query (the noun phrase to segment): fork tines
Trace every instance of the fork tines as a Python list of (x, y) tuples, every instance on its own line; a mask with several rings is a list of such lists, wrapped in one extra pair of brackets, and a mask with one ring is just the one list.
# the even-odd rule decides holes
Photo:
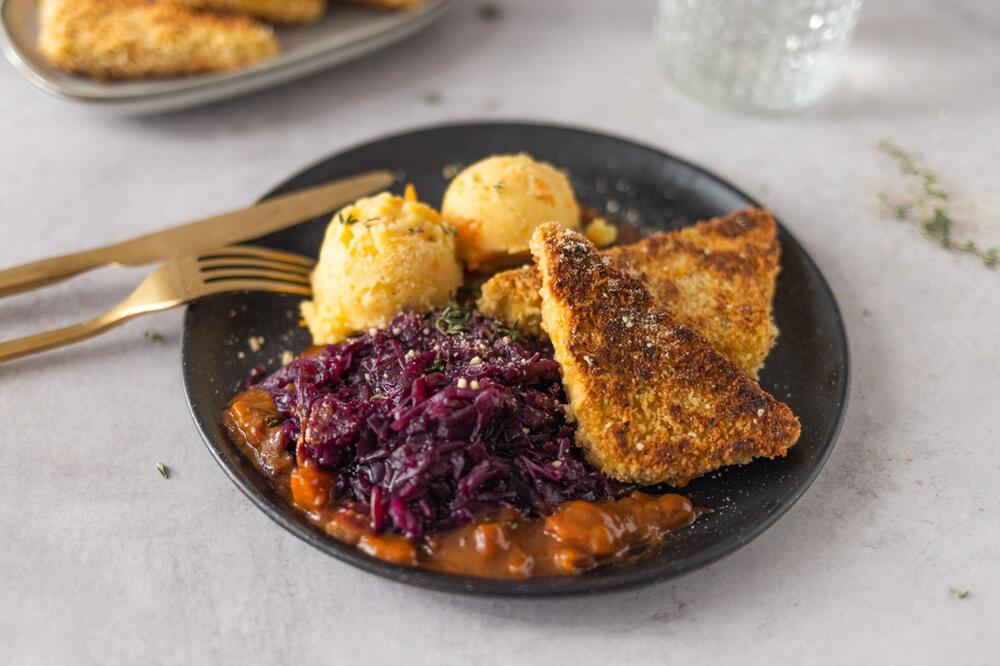
[(252, 246), (233, 246), (211, 251), (198, 257), (197, 265), (204, 281), (209, 284), (225, 280), (268, 279), (296, 284), (310, 285), (309, 278), (314, 261), (303, 256)]
[(199, 260), (204, 260), (220, 258), (253, 258), (271, 260), (311, 268), (316, 263), (311, 259), (300, 255), (258, 246), (244, 245), (234, 245), (205, 252), (199, 255)]

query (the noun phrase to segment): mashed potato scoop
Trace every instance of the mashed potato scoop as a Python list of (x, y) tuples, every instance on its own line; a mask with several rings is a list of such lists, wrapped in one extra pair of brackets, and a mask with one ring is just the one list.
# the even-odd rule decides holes
[(313, 300), (302, 302), (301, 311), (316, 344), (332, 344), (373, 327), (383, 327), (402, 310), (410, 309), (421, 312), (447, 303), (462, 283), (463, 271), (455, 252), (455, 229), (444, 222), (433, 208), (418, 201), (413, 187), (408, 187), (404, 198), (385, 192), (369, 198), (363, 198), (337, 212), (328, 227), (317, 266), (312, 276)]
[(527, 260), (529, 240), (535, 228), (546, 222), (554, 222), (576, 231), (580, 226), (580, 209), (565, 173), (524, 153), (515, 155), (495, 155), (482, 160), (466, 168), (453, 179), (445, 193), (441, 212), (443, 219), (458, 230), (458, 255), (472, 269), (509, 265)]

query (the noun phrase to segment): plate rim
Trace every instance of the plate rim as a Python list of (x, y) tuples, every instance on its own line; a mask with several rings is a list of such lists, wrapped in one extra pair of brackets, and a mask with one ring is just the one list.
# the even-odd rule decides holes
[[(544, 577), (515, 580), (482, 578), (424, 570), (378, 560), (328, 536), (317, 528), (287, 518), (279, 508), (242, 479), (210, 436), (192, 400), (187, 358), (190, 307), (186, 307), (181, 344), (182, 374), (187, 406), (199, 433), (213, 457), (227, 476), (255, 506), (288, 532), (324, 553), (364, 571), (390, 580), (440, 592), (487, 597), (530, 598), (577, 596), (624, 590), (665, 581), (695, 572), (741, 549), (769, 529), (796, 504), (819, 476), (837, 444), (849, 406), (853, 375), (848, 334), (840, 306), (826, 278), (805, 248), (791, 232), (778, 221), (779, 230), (798, 247), (807, 266), (816, 276), (822, 299), (830, 304), (843, 361), (843, 380), (838, 392), (839, 408), (832, 428), (815, 463), (792, 493), (762, 520), (745, 532), (735, 533), (684, 560), (669, 561), (654, 570), (636, 569), (631, 572), (626, 564), (619, 574), (611, 578)], [(490, 128), (527, 128), (570, 132), (625, 143), (679, 163), (727, 188), (754, 206), (763, 207), (755, 198), (696, 163), (644, 142), (619, 135), (581, 126), (523, 120), (488, 120), (430, 124), (380, 135), (371, 139), (354, 143), (307, 165), (273, 187), (258, 200), (262, 201), (294, 189), (292, 184), (326, 163), (358, 149), (410, 135), (439, 130)]]
[(15, 39), (7, 21), (7, 8), (10, 0), (0, 0), (0, 45), (7, 60), (33, 87), (54, 98), (96, 109), (124, 111), (165, 111), (182, 109), (232, 98), (292, 81), (326, 68), (349, 62), (392, 45), (428, 27), (441, 18), (452, 5), (452, 0), (428, 0), (425, 7), (411, 11), (405, 19), (362, 40), (356, 40), (333, 47), (322, 47), (285, 61), (264, 62), (237, 71), (208, 73), (161, 79), (165, 81), (191, 81), (185, 85), (169, 89), (129, 94), (93, 94), (73, 89), (54, 79), (34, 65), (26, 53), (24, 45)]

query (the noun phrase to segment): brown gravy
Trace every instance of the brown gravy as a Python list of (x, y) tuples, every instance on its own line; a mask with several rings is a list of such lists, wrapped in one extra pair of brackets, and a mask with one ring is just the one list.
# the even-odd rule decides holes
[(698, 514), (688, 499), (678, 494), (651, 495), (637, 491), (617, 500), (565, 502), (547, 517), (528, 517), (511, 508), (484, 513), (467, 525), (414, 542), (402, 536), (372, 533), (368, 517), (355, 502), (334, 498), (334, 474), (315, 468), (310, 461), (297, 461), (289, 453), (280, 428), (268, 427), (268, 422), (277, 412), (269, 394), (259, 389), (251, 389), (235, 397), (225, 413), (225, 423), (231, 435), (271, 479), (277, 489), (333, 537), (382, 560), (444, 572), (493, 578), (521, 579), (536, 576), (569, 575), (632, 558), (652, 549), (666, 533), (693, 524)]

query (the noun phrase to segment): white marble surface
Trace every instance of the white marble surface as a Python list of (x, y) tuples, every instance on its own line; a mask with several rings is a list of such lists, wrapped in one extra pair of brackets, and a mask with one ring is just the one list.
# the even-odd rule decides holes
[[(141, 119), (101, 118), (39, 96), (6, 65), (0, 67), (0, 266), (110, 241), (248, 202), (296, 169), (343, 147), (394, 130), (455, 119), (521, 118), (578, 124), (637, 138), (706, 164), (772, 206), (818, 261), (840, 300), (850, 331), (855, 371), (851, 405), (841, 439), (822, 476), (793, 510), (766, 534), (731, 557), (679, 580), (601, 597), (527, 602), (453, 597), (402, 586), (358, 572), (300, 543), (251, 506), (211, 460), (188, 416), (179, 374), (179, 312), (134, 323), (72, 352), (56, 353), (0, 367), (0, 664), (261, 663), (495, 664), (718, 663), (996, 663), (1000, 623), (1000, 274), (939, 249), (910, 227), (878, 217), (874, 195), (900, 178), (873, 146), (883, 136), (924, 154), (957, 198), (971, 234), (1000, 242), (1000, 14), (992, 0), (882, 0), (867, 7), (844, 83), (826, 104), (804, 115), (778, 120), (737, 117), (697, 105), (660, 80), (652, 56), (651, 2), (502, 0), (503, 20), (487, 25), (462, 1), (438, 27), (384, 54), (273, 91), (201, 110)], [(0, 302), (0, 338), (79, 319), (119, 298), (142, 273), (105, 271), (61, 287)], [(166, 342), (155, 347), (142, 337), (145, 328), (160, 330)], [(962, 601), (949, 595), (951, 585), (972, 591)], [(170, 465), (171, 479), (159, 478), (156, 461)]]

